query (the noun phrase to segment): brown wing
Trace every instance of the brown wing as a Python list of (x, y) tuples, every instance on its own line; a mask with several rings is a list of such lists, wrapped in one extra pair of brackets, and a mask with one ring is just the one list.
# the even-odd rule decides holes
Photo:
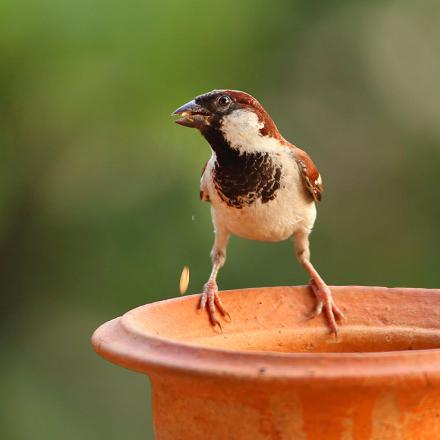
[(316, 201), (321, 201), (322, 195), (324, 190), (321, 177), (319, 172), (309, 155), (304, 151), (294, 146), (294, 152), (295, 158), (302, 176), (305, 186), (310, 193)]
[(208, 202), (210, 201), (209, 196), (204, 179), (204, 175), (208, 161), (207, 161), (204, 166), (202, 170), (201, 176), (200, 187), (200, 198), (202, 201), (206, 201)]

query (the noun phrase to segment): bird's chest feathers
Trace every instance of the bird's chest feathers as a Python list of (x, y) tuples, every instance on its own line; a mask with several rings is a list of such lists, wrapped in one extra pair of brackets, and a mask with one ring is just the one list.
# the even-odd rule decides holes
[(283, 240), (291, 236), (301, 222), (305, 220), (307, 224), (313, 225), (314, 217), (314, 204), (304, 191), (297, 165), (287, 154), (278, 156), (262, 153), (255, 155), (241, 155), (243, 162), (240, 168), (219, 166), (214, 156), (208, 165), (207, 186), (211, 203), (214, 223), (222, 224), (232, 233), (238, 236), (254, 240), (273, 241)]
[(274, 199), (281, 185), (282, 173), (282, 165), (268, 153), (244, 153), (223, 162), (216, 161), (212, 171), (212, 178), (216, 192), (223, 202), (232, 207), (240, 209), (253, 204), (258, 201), (264, 204)]
[(224, 120), (221, 127), (203, 132), (214, 152), (202, 178), (202, 185), (205, 185), (211, 202), (214, 224), (223, 224), (232, 234), (255, 240), (274, 241), (287, 239), (303, 221), (309, 226), (313, 225), (315, 212), (314, 204), (305, 192), (297, 164), (291, 150), (275, 137), (262, 135), (261, 130), (265, 127), (252, 112), (235, 112)]
[(222, 141), (217, 146), (217, 159), (212, 171), (212, 177), (215, 188), (222, 201), (228, 205), (239, 209), (253, 204), (258, 201), (264, 204), (274, 199), (281, 185), (283, 170), (281, 158), (285, 150), (278, 140), (261, 134), (261, 130), (264, 126), (255, 113), (242, 110), (238, 110), (223, 118), (219, 133)]

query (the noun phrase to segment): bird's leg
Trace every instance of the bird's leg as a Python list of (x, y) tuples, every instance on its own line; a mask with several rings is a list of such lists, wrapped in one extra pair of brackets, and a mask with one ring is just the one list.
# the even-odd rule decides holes
[(218, 293), (218, 288), (216, 280), (218, 272), (225, 262), (226, 258), (226, 249), (229, 237), (229, 233), (225, 230), (217, 228), (215, 232), (215, 239), (213, 248), (211, 252), (212, 266), (212, 270), (209, 278), (204, 287), (203, 293), (201, 295), (199, 305), (199, 310), (207, 309), (210, 321), (213, 326), (217, 326), (221, 329), (223, 329), (216, 315), (216, 309), (218, 309), (222, 316), (223, 316), (230, 320), (230, 316), (224, 307)]
[(338, 335), (338, 327), (335, 319), (343, 319), (344, 315), (340, 308), (334, 302), (331, 291), (314, 267), (310, 261), (309, 238), (310, 230), (303, 228), (294, 234), (295, 247), (297, 258), (310, 275), (311, 279), (309, 283), (310, 286), (317, 299), (317, 303), (314, 312), (312, 313), (312, 317), (319, 315), (324, 309), (331, 331), (337, 335)]

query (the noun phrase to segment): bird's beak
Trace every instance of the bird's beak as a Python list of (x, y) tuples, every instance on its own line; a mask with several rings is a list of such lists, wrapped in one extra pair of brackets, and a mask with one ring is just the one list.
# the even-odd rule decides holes
[(197, 128), (199, 129), (209, 124), (209, 119), (210, 113), (206, 109), (195, 102), (195, 100), (193, 100), (180, 107), (172, 113), (172, 116), (177, 115), (181, 117), (174, 122), (180, 125), (193, 128)]

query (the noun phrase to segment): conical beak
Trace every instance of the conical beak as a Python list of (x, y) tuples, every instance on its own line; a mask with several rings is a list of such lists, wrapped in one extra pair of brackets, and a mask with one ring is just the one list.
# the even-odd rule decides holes
[(193, 100), (175, 110), (171, 115), (178, 115), (181, 117), (174, 122), (180, 125), (193, 128), (201, 128), (204, 126), (209, 125), (208, 116), (209, 118), (209, 112)]

